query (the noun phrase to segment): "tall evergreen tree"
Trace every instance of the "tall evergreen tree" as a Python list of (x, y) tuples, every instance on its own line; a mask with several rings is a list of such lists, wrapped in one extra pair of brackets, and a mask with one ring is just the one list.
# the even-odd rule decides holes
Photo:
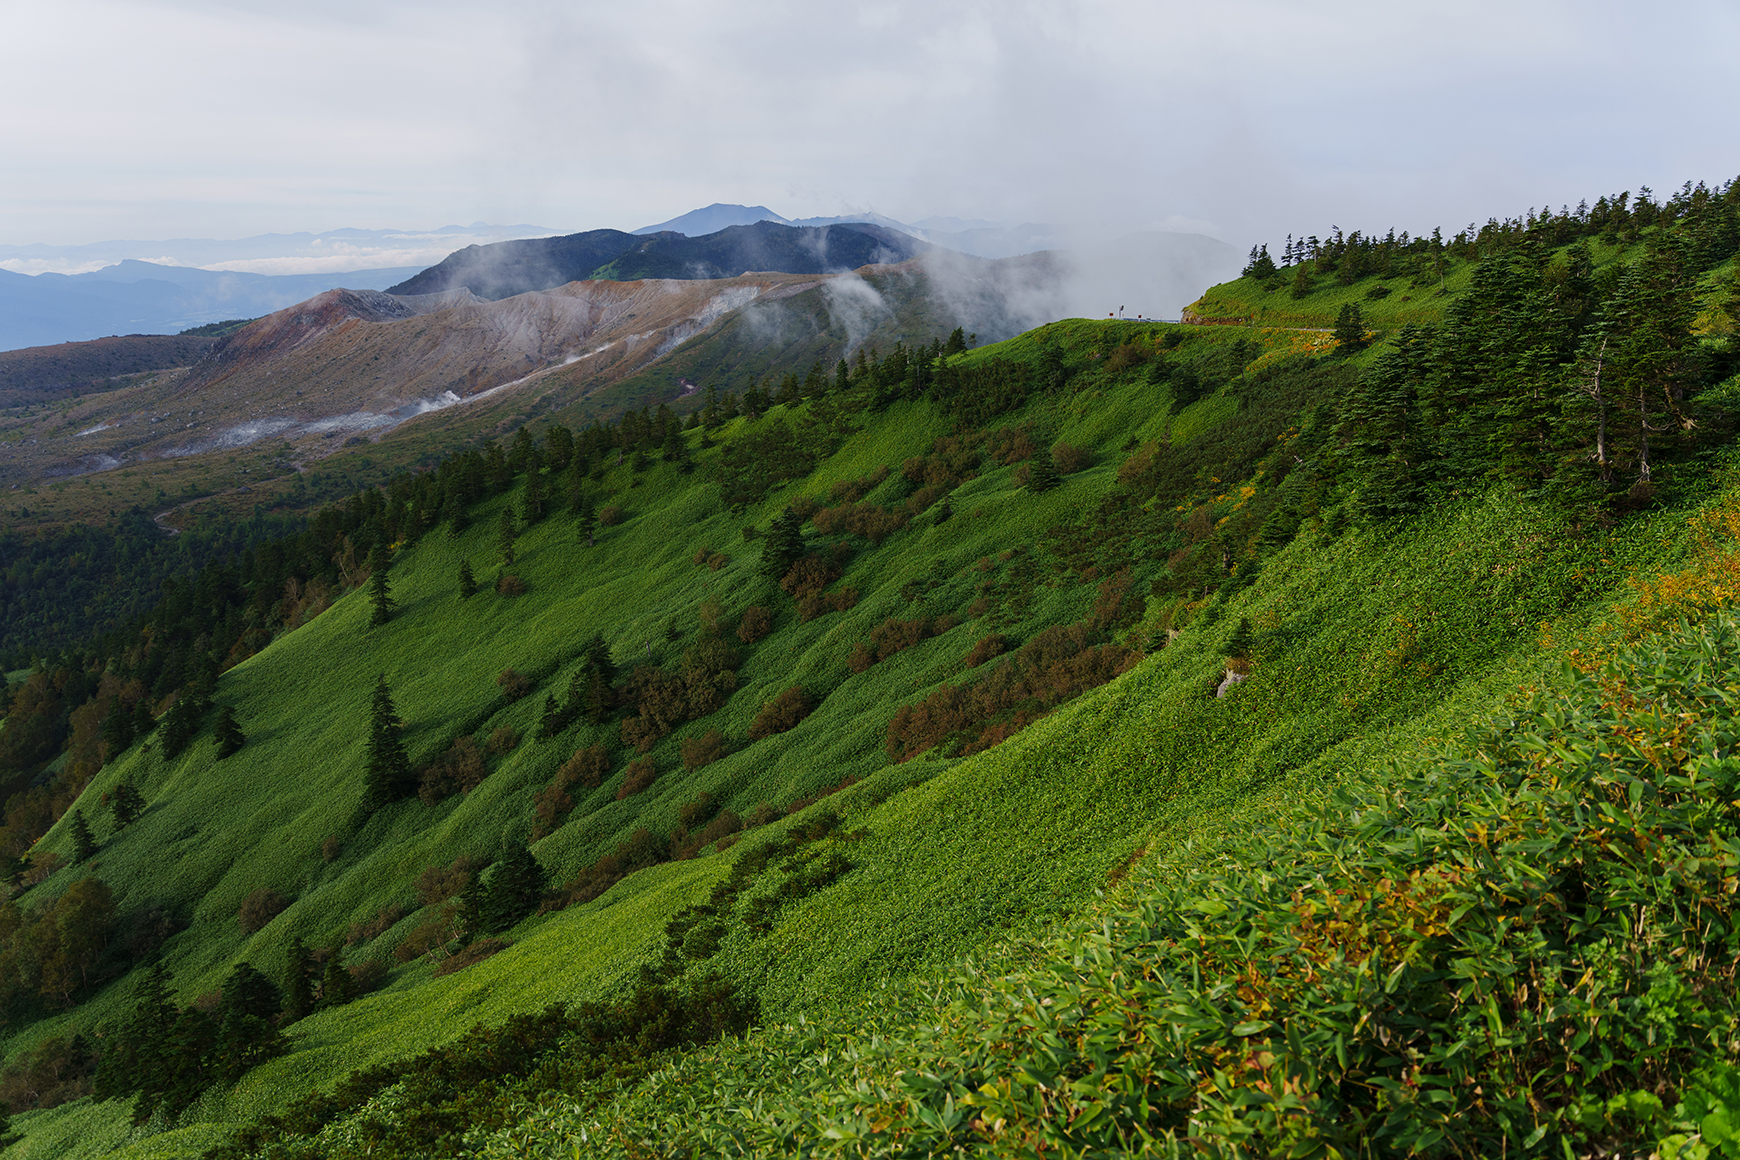
[(281, 992), (283, 996), (282, 1019), (284, 1023), (292, 1023), (306, 1016), (313, 1008), (316, 965), (312, 955), (299, 935), (294, 935), (286, 954), (286, 963)]
[(780, 582), (804, 553), (802, 529), (804, 520), (788, 505), (774, 520), (767, 534), (763, 536), (761, 574), (775, 583)]
[(109, 801), (116, 829), (123, 829), (132, 824), (144, 812), (145, 804), (142, 796), (129, 780), (124, 780), (109, 794)]
[(595, 536), (597, 525), (597, 518), (589, 499), (581, 495), (576, 508), (577, 517), (576, 522), (579, 532), (585, 536), (589, 547), (595, 547)]
[(382, 673), (372, 694), (370, 716), (370, 736), (365, 773), (364, 803), (366, 808), (377, 809), (403, 796), (414, 787), (414, 778), (401, 736), (403, 724), (393, 703), (385, 677)]
[(389, 559), (386, 550), (378, 546), (370, 554), (368, 565), (371, 571), (370, 584), (371, 615), (370, 626), (382, 626), (390, 620), (394, 606), (390, 591), (388, 579)]
[(538, 908), (548, 887), (548, 876), (524, 841), (509, 843), (492, 874), (485, 897), (485, 916), (490, 930), (506, 930)]
[(123, 708), (120, 696), (112, 696), (109, 701), (108, 712), (102, 727), (102, 741), (104, 760), (108, 761), (122, 753), (131, 745), (134, 733), (132, 716)]
[(88, 825), (85, 820), (82, 811), (75, 809), (71, 825), (73, 845), (73, 858), (75, 863), (81, 863), (90, 859), (97, 851), (97, 847)]
[(199, 698), (190, 691), (184, 691), (172, 706), (164, 718), (161, 741), (163, 755), (167, 759), (178, 757), (197, 735), (205, 713), (205, 707)]
[(462, 559), (459, 568), (458, 582), (461, 599), (467, 599), (477, 592), (478, 586), (468, 560)]
[(515, 562), (515, 542), (517, 535), (515, 518), (511, 508), (504, 508), (498, 525), (497, 540), (497, 547), (503, 566), (512, 566)]
[(213, 739), (217, 749), (217, 759), (222, 760), (237, 753), (245, 744), (246, 739), (236, 720), (233, 708), (224, 705), (219, 711), (218, 719), (214, 728)]
[(1358, 304), (1349, 302), (1343, 305), (1338, 313), (1332, 333), (1338, 344), (1337, 353), (1345, 356), (1363, 350), (1368, 344), (1363, 313)]
[(1060, 478), (1050, 451), (1042, 439), (1040, 445), (1033, 453), (1028, 461), (1029, 469), (1028, 490), (1033, 493), (1041, 493), (1058, 485)]
[(563, 732), (563, 716), (553, 695), (547, 695), (541, 714), (538, 733), (538, 740), (548, 740)]

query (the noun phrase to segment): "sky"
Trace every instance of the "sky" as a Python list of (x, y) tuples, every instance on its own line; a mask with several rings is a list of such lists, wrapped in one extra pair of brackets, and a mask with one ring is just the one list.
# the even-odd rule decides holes
[(1740, 173), (1740, 119), (1732, 115), (1740, 3), (1722, 2), (1299, 0), (1095, 0), (822, 4), (779, 0), (594, 2), (283, 0), (7, 0), (0, 4), (0, 109), (0, 244), (66, 246), (110, 239), (218, 238), (348, 228), (430, 231), (448, 223), (536, 223), (559, 231), (638, 228), (717, 201), (764, 205), (789, 218), (873, 210), (907, 222), (935, 215), (1069, 225), (1085, 242), (1140, 228), (1204, 232), (1239, 247), (1340, 228), (1431, 230), (1649, 185), (1663, 195), (1689, 179), (1721, 183)]

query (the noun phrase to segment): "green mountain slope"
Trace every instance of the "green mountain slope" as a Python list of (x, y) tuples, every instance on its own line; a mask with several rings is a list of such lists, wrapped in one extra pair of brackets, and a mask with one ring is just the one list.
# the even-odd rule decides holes
[[(1655, 485), (1641, 491), (1587, 456), (1582, 411), (1515, 423), (1513, 368), (1560, 338), (1550, 310), (1480, 333), (1409, 331), (1359, 357), (1303, 358), (1284, 331), (1070, 322), (897, 375), (885, 363), (675, 434), (648, 413), (587, 467), (487, 467), (503, 484), (463, 510), (440, 493), (463, 469), (401, 493), (393, 520), (316, 521), (353, 563), (373, 547), (395, 608), (374, 626), (365, 569), (356, 587), (227, 671), (211, 699), (236, 713), (247, 742), (220, 760), (211, 714), (168, 760), (174, 711), (110, 761), (36, 847), (31, 879), (6, 914), (13, 1061), (53, 1035), (130, 1042), (157, 956), (173, 999), (223, 1012), (238, 961), (287, 981), (295, 942), (332, 950), (321, 977), (330, 1001), (349, 984), (374, 988), (282, 1025), (282, 1048), (240, 1071), (167, 1084), (147, 1069), (125, 1080), (170, 1108), (133, 1127), (134, 1101), (90, 1097), (15, 1115), (19, 1156), (633, 1154), (648, 1140), (689, 1154), (918, 1153), (1031, 1146), (1167, 1151), (1164, 1134), (1199, 1120), (1218, 1148), (1271, 1152), (1380, 1113), (1393, 1148), (1447, 1154), (1527, 1132), (1509, 1100), (1458, 1106), (1454, 1133), (1398, 1097), (1374, 1111), (1334, 1084), (1382, 1088), (1411, 1067), (1453, 1090), (1455, 1056), (1382, 1052), (1370, 1025), (1305, 992), (1274, 995), (1267, 1014), (1239, 988), (1297, 950), (1294, 892), (1445, 873), (1433, 856), (1383, 862), (1366, 833), (1424, 832), (1414, 800), (1487, 750), (1454, 741), (1472, 724), (1517, 715), (1564, 743), (1502, 742), (1513, 781), (1494, 783), (1491, 815), (1521, 826), (1532, 785), (1528, 752), (1561, 755), (1615, 734), (1602, 713), (1631, 713), (1618, 683), (1702, 648), (1713, 689), (1728, 681), (1721, 646), (1649, 636), (1724, 605), (1740, 523), (1724, 481), (1731, 457), (1732, 353), (1722, 338), (1694, 339), (1681, 309), (1709, 270), (1673, 268), (1655, 247), (1661, 317), (1680, 318), (1665, 349), (1699, 353), (1679, 364), (1679, 438), (1612, 445), (1612, 472), (1653, 465)], [(1732, 1003), (1689, 967), (1674, 986), (1707, 988), (1658, 1025), (1658, 1071), (1598, 1070), (1540, 1103), (1541, 1139), (1579, 1148), (1655, 1139)], [(1129, 1010), (1135, 1037), (1198, 1044), (1158, 1072), (1094, 1030), (1115, 1023), (1119, 988), (1163, 977), (1179, 1004), (1239, 995), (1247, 1014), (1190, 1020)], [(94, 878), (114, 892), (112, 949), (95, 955), (87, 983), (27, 940), (21, 915), (66, 915)], [(370, 699), (379, 679), (390, 689), (424, 793), (371, 807), (365, 775)], [(1294, 1103), (1275, 1104), (1272, 1066), (1238, 1042), (1289, 1021), (1331, 1028), (1356, 1061), (1319, 1085), (1312, 1054), (1279, 1032)], [(1626, 995), (1668, 985), (1626, 932), (1592, 917), (1565, 938), (1618, 947), (1610, 976)], [(1278, 941), (1257, 957), (1236, 932), (1176, 924), (1223, 877), (1226, 896)], [(490, 922), (527, 839), (549, 881), (542, 912)], [(1501, 952), (1423, 929), (1420, 995), (1443, 994), (1435, 963)], [(1719, 751), (1727, 734), (1717, 695), (1689, 684), (1645, 697), (1684, 697), (1709, 726), (1685, 755)], [(1729, 840), (1696, 792), (1659, 824), (1718, 844)], [(1628, 640), (1644, 649), (1605, 687), (1559, 674), (1567, 654), (1590, 671)], [(1443, 419), (1475, 348), (1502, 371)], [(1480, 310), (1508, 253), (1489, 255), (1460, 310)], [(553, 487), (541, 519), (513, 521), (512, 562), (501, 562), (504, 520)], [(1316, 808), (1349, 788), (1372, 794), (1369, 813), (1320, 815)], [(1615, 1053), (1657, 1016), (1621, 1007)], [(143, 812), (117, 830), (103, 801), (143, 797)], [(1483, 903), (1500, 929), (1520, 921), (1501, 890)], [(1520, 689), (1545, 688), (1563, 709), (1516, 707)], [(1523, 867), (1535, 836), (1505, 849), (1500, 868)], [(1654, 791), (1637, 775), (1619, 797), (1636, 806)], [(1608, 318), (1612, 349), (1644, 341)], [(99, 848), (79, 858), (76, 816)], [(1387, 911), (1360, 929), (1392, 937)]]

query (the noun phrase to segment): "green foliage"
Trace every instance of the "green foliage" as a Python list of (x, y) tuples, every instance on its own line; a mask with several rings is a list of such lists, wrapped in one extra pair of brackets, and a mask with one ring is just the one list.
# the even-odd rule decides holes
[(232, 756), (241, 750), (247, 741), (236, 720), (234, 710), (228, 706), (222, 706), (213, 733), (217, 759), (222, 760)]
[(404, 725), (392, 700), (385, 676), (381, 674), (377, 679), (370, 706), (368, 751), (363, 780), (363, 805), (365, 809), (378, 809), (410, 792), (415, 783), (411, 767), (401, 736)]

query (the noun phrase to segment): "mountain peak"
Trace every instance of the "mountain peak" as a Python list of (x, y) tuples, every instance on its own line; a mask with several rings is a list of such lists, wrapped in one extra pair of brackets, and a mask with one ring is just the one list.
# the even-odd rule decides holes
[(692, 237), (705, 236), (734, 225), (752, 225), (762, 221), (770, 221), (781, 224), (791, 224), (789, 220), (762, 206), (748, 206), (724, 203), (715, 203), (664, 222), (633, 230), (632, 234), (643, 235), (665, 232), (676, 232)]

